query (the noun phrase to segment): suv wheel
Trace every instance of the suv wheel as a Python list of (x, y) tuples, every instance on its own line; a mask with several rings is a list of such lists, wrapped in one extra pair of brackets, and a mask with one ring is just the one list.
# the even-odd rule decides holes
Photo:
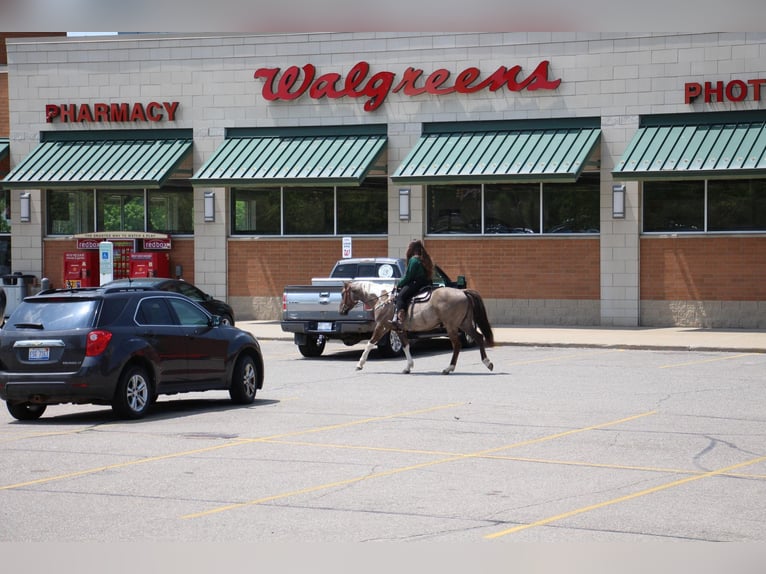
[(248, 354), (239, 358), (234, 369), (230, 387), (230, 396), (233, 402), (239, 404), (249, 404), (253, 402), (257, 391), (257, 373), (255, 364), (253, 360)]
[(151, 383), (146, 370), (140, 366), (134, 365), (127, 368), (121, 375), (112, 404), (113, 409), (121, 418), (138, 419), (145, 415), (154, 395), (151, 387)]
[(7, 403), (7, 408), (11, 415), (18, 420), (22, 420), (26, 421), (39, 419), (46, 410), (46, 405), (42, 404), (20, 403)]

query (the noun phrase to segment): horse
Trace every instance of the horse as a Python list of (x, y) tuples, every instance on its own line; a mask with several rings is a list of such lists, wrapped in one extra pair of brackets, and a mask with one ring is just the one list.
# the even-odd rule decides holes
[[(414, 366), (411, 354), (407, 332), (429, 331), (443, 326), (450, 340), (453, 352), (450, 364), (441, 373), (446, 375), (454, 372), (461, 347), (460, 330), (478, 344), (483, 364), (491, 371), (494, 367), (486, 353), (485, 346), (492, 346), (494, 342), (492, 329), (486, 314), (486, 308), (480, 295), (477, 291), (469, 289), (459, 289), (445, 286), (433, 288), (428, 298), (423, 301), (418, 293), (410, 304), (403, 328), (398, 334), (402, 342), (407, 362), (403, 374), (409, 374)], [(343, 286), (339, 313), (345, 315), (359, 302), (374, 309), (375, 328), (355, 369), (362, 370), (370, 352), (376, 345), (378, 341), (392, 329), (390, 322), (394, 315), (394, 297), (380, 286), (368, 281), (346, 281)]]

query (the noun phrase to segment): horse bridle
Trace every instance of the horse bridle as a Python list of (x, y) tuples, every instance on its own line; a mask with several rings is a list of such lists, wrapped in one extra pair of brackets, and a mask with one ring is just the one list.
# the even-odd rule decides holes
[[(347, 313), (354, 307), (356, 303), (352, 306), (348, 306), (346, 302), (346, 298), (345, 294), (350, 290), (350, 285), (344, 285), (342, 292), (342, 301), (341, 299), (342, 308), (340, 309), (340, 313), (343, 314)], [(380, 299), (380, 296), (374, 295), (368, 299), (357, 299), (356, 302), (361, 302), (365, 305), (367, 305), (371, 302)], [(389, 299), (385, 304), (389, 303), (393, 299)]]

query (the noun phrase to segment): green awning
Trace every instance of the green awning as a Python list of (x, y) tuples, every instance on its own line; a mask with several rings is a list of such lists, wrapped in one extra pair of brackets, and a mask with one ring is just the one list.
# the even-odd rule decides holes
[[(766, 121), (727, 121), (719, 123), (673, 123), (662, 125), (648, 124), (639, 128), (612, 173), (616, 179), (642, 180), (647, 179), (727, 177), (749, 177), (766, 175)], [(678, 116), (673, 116), (674, 120), (678, 122)], [(735, 118), (729, 114), (728, 120)]]
[(20, 163), (16, 166), (0, 184), (4, 188), (10, 189), (19, 188), (47, 189), (52, 188), (123, 188), (127, 187), (150, 188), (160, 188), (192, 149), (192, 138), (172, 139), (131, 139), (43, 141)]
[(0, 160), (4, 159), (9, 153), (10, 148), (9, 141), (10, 140), (6, 139), (0, 138)]
[(193, 185), (231, 186), (238, 185), (258, 186), (267, 185), (360, 185), (386, 144), (386, 133), (334, 133), (330, 135), (301, 135), (287, 129), (282, 136), (278, 133), (256, 136), (239, 136), (227, 138), (191, 179)]
[(484, 129), (470, 129), (450, 131), (425, 133), (391, 177), (395, 183), (438, 183), (518, 181), (556, 181), (567, 182), (576, 181), (600, 139), (600, 128), (590, 122), (586, 125), (582, 122), (569, 122), (567, 126), (549, 122), (527, 122), (515, 124), (517, 129), (493, 129), (491, 125)]

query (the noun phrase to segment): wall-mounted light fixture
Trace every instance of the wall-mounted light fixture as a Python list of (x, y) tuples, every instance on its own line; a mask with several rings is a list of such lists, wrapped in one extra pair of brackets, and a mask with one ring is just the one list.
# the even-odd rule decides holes
[(215, 192), (211, 191), (205, 191), (204, 194), (204, 222), (215, 222)]
[(623, 183), (619, 185), (613, 185), (612, 189), (613, 193), (613, 204), (612, 217), (615, 219), (625, 219), (625, 199), (626, 187)]
[(399, 188), (399, 220), (410, 220), (410, 188)]
[(20, 196), (20, 221), (24, 223), (29, 223), (31, 220), (31, 192), (22, 192)]

